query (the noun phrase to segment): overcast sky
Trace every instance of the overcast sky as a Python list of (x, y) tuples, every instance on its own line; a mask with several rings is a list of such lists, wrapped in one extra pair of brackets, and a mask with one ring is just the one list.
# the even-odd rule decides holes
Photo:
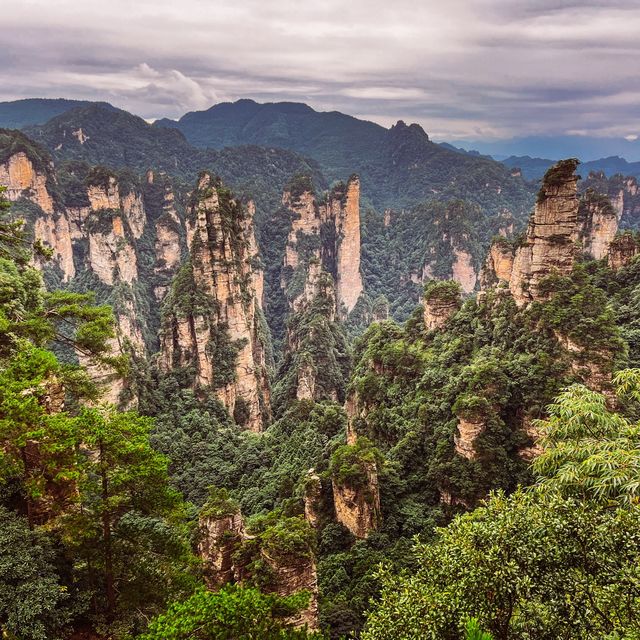
[(335, 109), (389, 125), (400, 118), (419, 122), (434, 139), (493, 139), (521, 135), (583, 133), (588, 135), (629, 137), (640, 135), (640, 0), (339, 0), (19, 0), (3, 3), (0, 54), (0, 100), (28, 97), (70, 97), (105, 100), (149, 119), (166, 116), (177, 117), (187, 111), (206, 108), (217, 102), (249, 97), (260, 101), (301, 100), (322, 111)]

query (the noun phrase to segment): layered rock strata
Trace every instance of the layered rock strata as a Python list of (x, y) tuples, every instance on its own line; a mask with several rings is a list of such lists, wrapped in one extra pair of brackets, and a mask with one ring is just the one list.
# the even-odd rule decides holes
[(266, 338), (260, 319), (256, 288), (253, 225), (249, 223), (247, 211), (210, 174), (205, 173), (200, 178), (192, 197), (192, 203), (187, 220), (187, 236), (189, 243), (190, 259), (176, 279), (168, 297), (162, 325), (160, 365), (166, 372), (175, 367), (192, 367), (194, 371), (194, 386), (200, 393), (213, 392), (240, 424), (253, 431), (260, 431), (269, 416), (269, 387), (265, 362)]

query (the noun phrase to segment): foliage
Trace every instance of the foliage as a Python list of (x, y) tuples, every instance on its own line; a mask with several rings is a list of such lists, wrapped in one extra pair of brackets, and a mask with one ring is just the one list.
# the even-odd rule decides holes
[[(601, 503), (605, 506), (637, 505), (640, 497), (640, 427), (636, 420), (631, 421), (624, 414), (610, 411), (605, 396), (580, 385), (574, 385), (563, 392), (549, 408), (549, 417), (536, 425), (541, 430), (543, 453), (533, 462), (533, 469), (541, 477), (540, 484), (544, 487), (550, 487), (566, 496)], [(636, 404), (639, 399), (639, 370), (625, 370), (617, 373), (615, 378), (620, 403), (630, 399)]]
[(55, 564), (56, 559), (50, 539), (42, 532), (30, 530), (27, 521), (0, 506), (0, 629), (9, 636), (27, 640), (56, 640), (62, 637), (62, 631), (70, 621), (73, 612), (69, 606), (70, 595), (66, 586), (61, 583)]
[(238, 638), (249, 640), (294, 640), (308, 638), (321, 638), (320, 634), (309, 634), (304, 630), (291, 628), (283, 618), (294, 613), (305, 605), (305, 596), (298, 594), (284, 598), (275, 595), (265, 594), (253, 588), (245, 588), (229, 584), (216, 593), (201, 589), (184, 602), (173, 604), (168, 611), (151, 622), (146, 633), (138, 636), (139, 640), (232, 640)]

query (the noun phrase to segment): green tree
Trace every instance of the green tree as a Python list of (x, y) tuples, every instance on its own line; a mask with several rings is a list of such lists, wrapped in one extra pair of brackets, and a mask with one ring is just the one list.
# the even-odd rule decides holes
[(55, 557), (49, 542), (44, 534), (30, 531), (27, 521), (0, 506), (0, 635), (4, 638), (18, 638), (22, 640), (57, 640), (72, 616), (68, 606), (69, 594), (59, 580), (54, 563)]
[(234, 585), (228, 585), (216, 593), (201, 589), (184, 602), (173, 604), (168, 611), (151, 622), (146, 633), (138, 637), (141, 640), (233, 640), (241, 638), (248, 640), (295, 640), (309, 638), (321, 638), (320, 634), (311, 634), (304, 630), (291, 628), (286, 622), (285, 617), (293, 614), (305, 605), (305, 595), (295, 595), (284, 598), (271, 594), (264, 594), (253, 588), (244, 588)]
[(140, 624), (141, 617), (158, 612), (168, 599), (183, 596), (195, 587), (195, 582), (190, 573), (190, 566), (194, 561), (187, 542), (186, 517), (185, 507), (180, 496), (169, 484), (166, 457), (150, 448), (149, 437), (152, 421), (133, 412), (119, 413), (112, 408), (102, 409), (84, 409), (78, 419), (79, 452), (77, 462), (79, 473), (78, 485), (81, 508), (66, 515), (61, 524), (65, 541), (84, 562), (89, 586), (98, 592), (107, 623), (133, 615), (132, 625)]
[[(563, 392), (549, 408), (549, 419), (537, 423), (542, 435), (541, 444), (544, 452), (533, 462), (533, 468), (539, 477), (539, 484), (544, 488), (557, 491), (564, 495), (608, 505), (637, 505), (640, 497), (640, 423), (622, 411), (612, 411), (608, 406), (612, 400), (582, 385), (573, 385)], [(618, 406), (634, 412), (640, 399), (640, 369), (620, 371), (614, 378)]]

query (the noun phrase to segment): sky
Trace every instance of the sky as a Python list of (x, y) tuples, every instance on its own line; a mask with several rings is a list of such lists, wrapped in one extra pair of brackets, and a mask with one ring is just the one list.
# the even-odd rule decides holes
[(0, 101), (29, 97), (61, 97), (104, 100), (149, 119), (171, 117), (237, 98), (252, 98), (261, 102), (287, 100), (306, 102), (318, 110), (337, 110), (389, 126), (399, 119), (420, 123), (434, 140), (500, 140), (516, 136), (571, 135), (637, 139), (640, 134), (640, 0), (346, 0), (21, 0), (3, 4), (0, 55)]

